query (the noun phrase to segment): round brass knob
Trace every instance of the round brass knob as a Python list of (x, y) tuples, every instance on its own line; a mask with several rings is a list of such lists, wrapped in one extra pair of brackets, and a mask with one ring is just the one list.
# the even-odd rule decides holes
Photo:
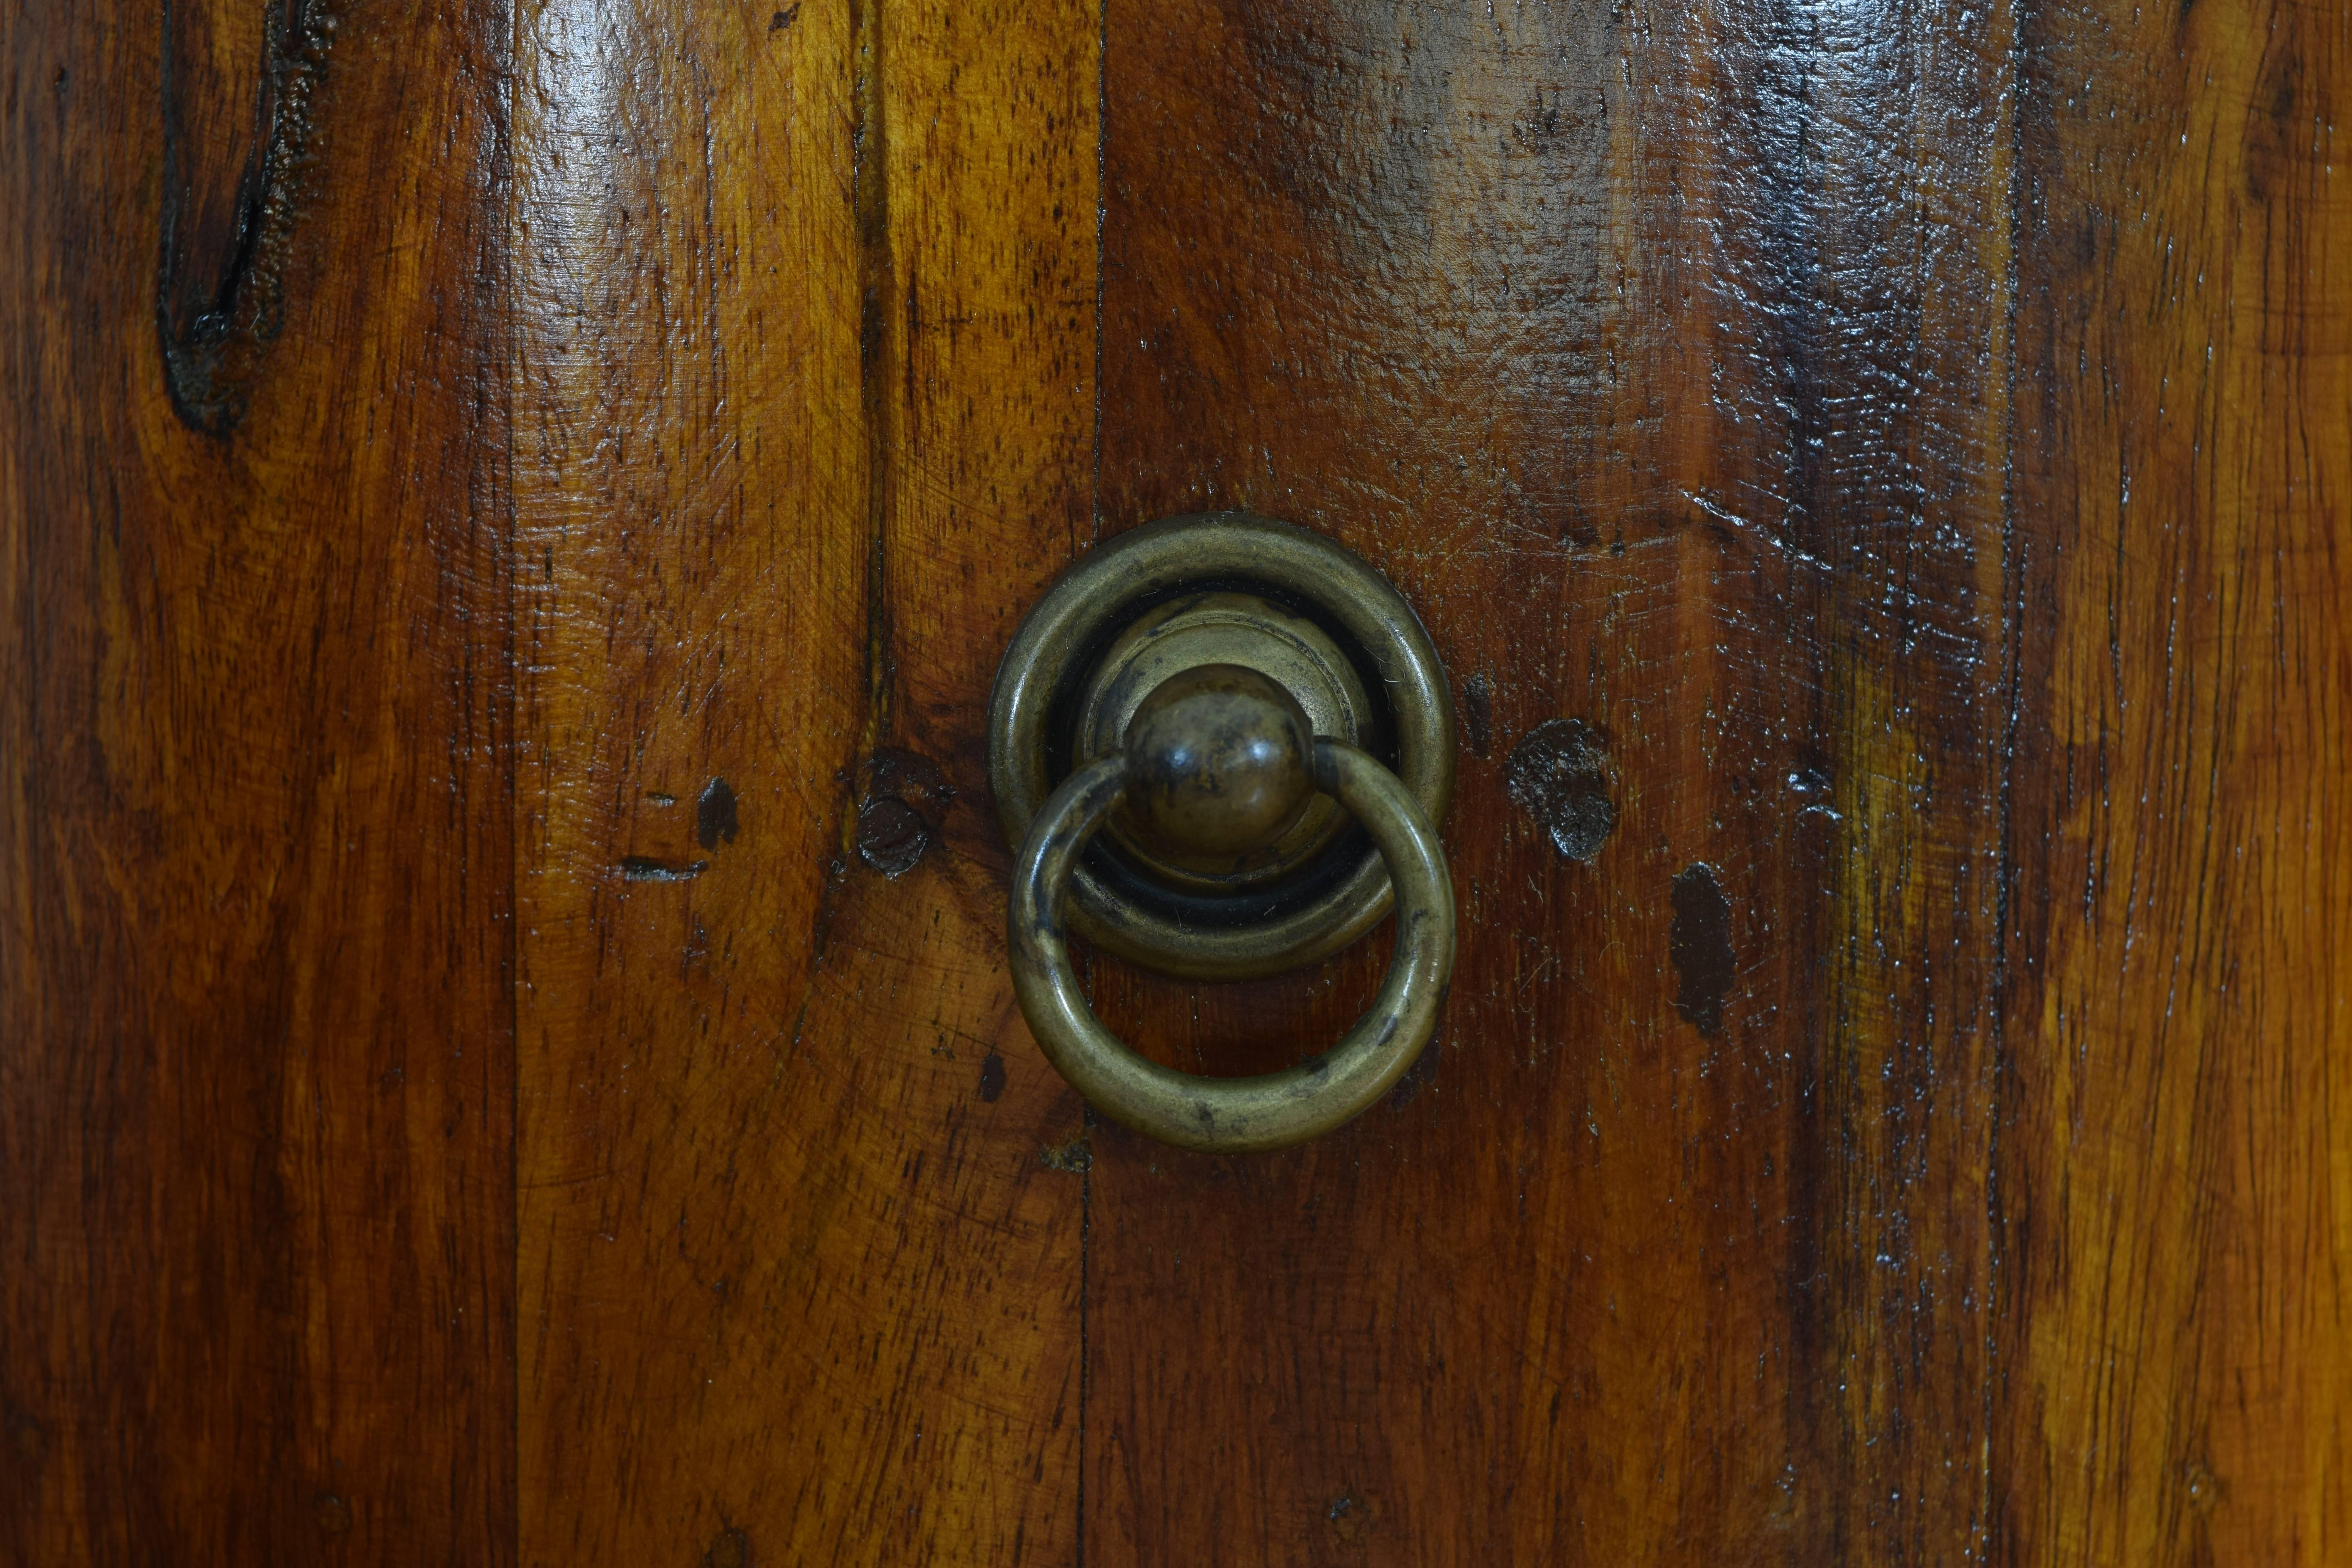
[[(1152, 690), (1129, 721), (1123, 751), (1083, 767), (1056, 789), (1033, 820), (1014, 867), (1008, 925), (1015, 992), (1040, 1047), (1057, 1069), (1102, 1111), (1138, 1131), (1190, 1149), (1235, 1153), (1286, 1146), (1337, 1128), (1370, 1107), (1412, 1063), (1433, 1034), (1454, 961), (1455, 910), (1439, 841), (1411, 792), (1373, 757), (1344, 742), (1313, 738), (1297, 705), (1279, 685), (1244, 667), (1211, 664), (1178, 673)], [(1276, 1072), (1244, 1079), (1213, 1079), (1176, 1072), (1140, 1057), (1102, 1026), (1081, 994), (1067, 954), (1064, 921), (1071, 868), (1090, 837), (1116, 812), (1126, 811), (1137, 830), (1173, 857), (1237, 860), (1276, 841), (1321, 789), (1365, 826), (1387, 868), (1395, 897), (1396, 944), (1388, 976), (1372, 1006), (1333, 1050)]]
[(1179, 672), (1153, 689), (1138, 708), (1124, 739), (1129, 783), (1125, 807), (1132, 831), (1169, 860), (1213, 869), (1239, 866), (1279, 840), (1299, 818), (1317, 793), (1309, 758), (1312, 727), (1289, 692), (1258, 671), (1238, 665), (1209, 664)]

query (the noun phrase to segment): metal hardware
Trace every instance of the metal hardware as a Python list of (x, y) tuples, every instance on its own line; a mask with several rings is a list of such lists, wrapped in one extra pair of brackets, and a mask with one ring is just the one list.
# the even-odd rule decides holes
[[(1408, 789), (1377, 760), (1342, 741), (1310, 739), (1300, 707), (1275, 682), (1247, 668), (1219, 664), (1178, 672), (1139, 704), (1122, 752), (1093, 762), (1062, 784), (1032, 825), (1015, 866), (1008, 924), (1015, 993), (1047, 1059), (1097, 1108), (1132, 1129), (1176, 1145), (1219, 1153), (1280, 1148), (1329, 1131), (1370, 1108), (1413, 1061), (1433, 1031), (1454, 956), (1454, 910), (1449, 878), (1436, 837)], [(1297, 824), (1319, 785), (1368, 828), (1397, 892), (1398, 925), (1391, 968), (1374, 1005), (1333, 1050), (1273, 1074), (1218, 1079), (1177, 1072), (1139, 1057), (1104, 1028), (1087, 1005), (1068, 960), (1061, 916), (1079, 852), (1105, 822), (1123, 814), (1145, 840), (1201, 862), (1244, 859), (1279, 840)]]
[[(1175, 671), (1203, 663), (1255, 668), (1288, 691), (1318, 735), (1352, 744), (1393, 771), (1427, 821), (1442, 821), (1454, 776), (1454, 719), (1444, 674), (1427, 634), (1400, 595), (1363, 561), (1320, 535), (1244, 512), (1175, 517), (1128, 531), (1095, 549), (1050, 589), (1024, 622), (1001, 666), (991, 706), (990, 780), (1008, 842), (1020, 845), (1057, 783), (1117, 752), (1141, 699)], [(1096, 946), (1134, 963), (1192, 978), (1241, 980), (1326, 958), (1365, 934), (1391, 907), (1391, 874), (1366, 831), (1332, 800), (1318, 797), (1283, 837), (1251, 856), (1207, 866), (1142, 841), (1127, 819), (1114, 820), (1071, 866), (1068, 923)]]
[[(1454, 777), (1453, 714), (1443, 672), (1425, 632), (1395, 590), (1361, 561), (1324, 538), (1260, 518), (1230, 512), (1166, 520), (1112, 540), (1064, 575), (1024, 621), (1000, 670), (991, 709), (991, 779), (1008, 838), (1019, 846), (1008, 927), (1016, 993), (1043, 1050), (1071, 1082), (1115, 1120), (1174, 1144), (1224, 1152), (1280, 1147), (1338, 1127), (1370, 1106), (1412, 1061), (1432, 1034), (1453, 963), (1455, 911), (1433, 822), (1443, 816)], [(1366, 932), (1395, 906), (1399, 916), (1391, 970), (1374, 1005), (1333, 1051), (1259, 1078), (1216, 1079), (1177, 1073), (1139, 1057), (1101, 1027), (1080, 995), (1066, 953), (1064, 921), (1103, 949), (1147, 966), (1193, 978), (1245, 978), (1326, 957)]]
[[(1370, 733), (1370, 702), (1361, 679), (1332, 639), (1311, 621), (1255, 594), (1192, 594), (1148, 611), (1119, 635), (1097, 663), (1081, 696), (1076, 721), (1075, 762), (1078, 767), (1118, 752), (1141, 700), (1176, 672), (1203, 666), (1237, 666), (1265, 675), (1301, 710), (1309, 732), (1360, 742)], [(1267, 885), (1328, 849), (1349, 826), (1345, 815), (1330, 798), (1312, 796), (1291, 830), (1243, 861), (1203, 863), (1142, 841), (1115, 815), (1105, 830), (1156, 881), (1192, 891), (1223, 895)]]

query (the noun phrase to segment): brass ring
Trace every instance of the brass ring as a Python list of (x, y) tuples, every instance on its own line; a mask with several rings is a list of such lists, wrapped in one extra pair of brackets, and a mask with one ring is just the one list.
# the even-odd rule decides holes
[(1281, 1148), (1330, 1131), (1371, 1107), (1410, 1066), (1432, 1037), (1448, 984), (1454, 954), (1454, 908), (1450, 879), (1437, 838), (1410, 790), (1373, 757), (1344, 742), (1317, 738), (1312, 747), (1315, 781), (1362, 822), (1384, 859), (1396, 897), (1396, 947), (1383, 986), (1371, 1007), (1333, 1050), (1274, 1073), (1222, 1079), (1178, 1072), (1142, 1058), (1101, 1026), (1080, 992), (1068, 957), (1063, 921), (1073, 863), (1129, 788), (1125, 757), (1106, 757), (1069, 777), (1036, 814), (1020, 852), (1012, 884), (1008, 933), (1015, 993), (1041, 1049), (1066, 1079), (1103, 1112), (1139, 1132), (1182, 1147), (1212, 1152), (1240, 1152)]
[[(1056, 715), (1080, 688), (1096, 655), (1144, 606), (1181, 594), (1238, 588), (1275, 595), (1313, 610), (1367, 660), (1362, 679), (1387, 714), (1376, 735), (1359, 737), (1374, 753), (1384, 752), (1428, 822), (1443, 821), (1454, 784), (1455, 755), (1451, 697), (1434, 644), (1402, 596), (1370, 566), (1328, 538), (1265, 518), (1233, 512), (1169, 518), (1125, 531), (1094, 548), (1030, 610), (1003, 658), (990, 703), (990, 784), (1008, 844), (1023, 844), (1061, 776), (1077, 772), (1077, 759), (1056, 761)], [(1319, 960), (1351, 944), (1389, 912), (1389, 879), (1378, 856), (1366, 852), (1341, 866), (1337, 879), (1245, 920), (1141, 896), (1150, 889), (1107, 881), (1093, 853), (1072, 865), (1068, 923), (1095, 946), (1150, 969), (1194, 978), (1239, 979), (1269, 974)]]

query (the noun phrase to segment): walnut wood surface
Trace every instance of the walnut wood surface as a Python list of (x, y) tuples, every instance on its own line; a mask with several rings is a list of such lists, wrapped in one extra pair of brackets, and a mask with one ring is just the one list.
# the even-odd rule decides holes
[[(320, 75), (321, 17), (291, 27), (257, 7), (174, 4), (167, 9), (13, 7), (5, 21), (0, 509), (0, 1563), (497, 1563), (510, 1552), (514, 1502), (514, 746), (509, 660), (500, 80), (508, 40), (488, 11), (378, 7), (339, 16), (331, 52), (355, 66)], [(267, 75), (280, 100), (256, 137), (255, 83)]]
[[(1450, 828), (1466, 938), (1436, 1068), (1383, 1114), (1281, 1159), (1215, 1163), (1098, 1133), (1089, 1252), (1088, 1549), (1098, 1561), (2320, 1563), (2347, 1553), (2350, 1166), (2329, 1110), (2348, 1075), (2347, 876), (2323, 848), (2347, 811), (2344, 634), (2352, 204), (2332, 175), (2348, 24), (2328, 7), (2007, 7), (1949, 22), (1826, 10), (1193, 4), (1112, 10), (1108, 58), (1103, 510), (1115, 523), (1207, 504), (1248, 504), (1335, 532), (1388, 567), (1423, 610), (1461, 685), (1471, 751)], [(1105, 1010), (1172, 1060), (1250, 1068), (1337, 1031), (1369, 992), (1375, 954), (1326, 974), (1216, 994), (1105, 973)], [(1603, 786), (1615, 821), (1598, 846), (1575, 795)]]
[(1002, 943), (1007, 862), (983, 792), (987, 684), (1019, 614), (1069, 557), (1092, 482), (1094, 31), (1074, 5), (805, 5), (774, 13), (644, 2), (593, 14), (551, 3), (525, 10), (513, 132), (518, 291), (514, 487), (518, 572), (520, 1558), (530, 1563), (1067, 1562), (1076, 1533), (1081, 1181), (1039, 1157), (1078, 1130), (1079, 1104), (1034, 1053), (1013, 1003)]
[(2194, 9), (2162, 29), (2115, 14), (2057, 12), (2025, 26), (2021, 148), (2013, 501), (2018, 684), (2010, 839), (2019, 869), (2005, 966), (2013, 978), (1995, 1184), (2004, 1197), (1996, 1477), (2009, 1529), (2043, 1561), (2331, 1563), (2352, 1555), (2352, 1137), (2345, 1114), (2352, 1067), (2352, 201), (2341, 171), (2352, 14), (2332, 5)]
[[(2352, 16), (2332, 5), (2076, 0), (1974, 9), (1238, 0), (342, 5), (23, 8), (7, 29), (0, 700), (0, 1563), (2335, 1563), (2351, 1556), (2352, 985), (2347, 512), (2352, 502), (2352, 210), (2339, 146)], [(1372, 559), (1414, 599), (1454, 674), (1465, 753), (1448, 833), (1464, 940), (1444, 1032), (1393, 1100), (1329, 1140), (1270, 1158), (1182, 1155), (1090, 1121), (1027, 1038), (1001, 953), (1006, 860), (982, 783), (986, 688), (1019, 614), (1092, 539), (1168, 512), (1228, 504), (1322, 528)], [(1337, 1037), (1377, 984), (1385, 936), (1315, 973), (1203, 989), (1093, 964), (1104, 1016), (1162, 1060), (1245, 1072)]]

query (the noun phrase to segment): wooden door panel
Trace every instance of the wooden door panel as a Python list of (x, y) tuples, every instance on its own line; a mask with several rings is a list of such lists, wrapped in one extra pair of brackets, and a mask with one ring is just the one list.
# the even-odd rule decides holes
[(2346, 1433), (2352, 1336), (2343, 1259), (2352, 1234), (2352, 1147), (2337, 1112), (2352, 1078), (2352, 939), (2344, 860), (2352, 652), (2343, 624), (2352, 485), (2352, 198), (2337, 173), (2352, 20), (2341, 8), (2253, 5), (2137, 20), (2126, 9), (2065, 9), (2029, 19), (2023, 39), (2013, 497), (2020, 530), (2021, 704), (2011, 835), (2015, 867), (2009, 1079), (1995, 1183), (2005, 1194), (2002, 1422), (1993, 1462), (2013, 1539), (2042, 1561), (2331, 1563), (2352, 1550), (2352, 1454)]
[[(1119, 521), (1230, 499), (1329, 528), (1384, 563), (1423, 606), (1456, 673), (1473, 750), (1450, 831), (1470, 932), (1435, 1072), (1395, 1110), (1284, 1161), (1220, 1163), (1098, 1138), (1090, 1292), (1092, 1540), (1113, 1559), (1627, 1560), (2326, 1560), (2343, 1496), (2336, 1449), (2341, 1171), (2321, 1111), (2343, 1063), (2337, 923), (2288, 914), (2343, 907), (2336, 874), (2296, 847), (2341, 808), (2343, 654), (2329, 623), (2347, 452), (2332, 274), (2319, 253), (2347, 218), (2324, 176), (2339, 22), (2199, 12), (2162, 29), (2085, 6), (1968, 21), (1725, 11), (1467, 20), (1445, 7), (1202, 6), (1115, 17), (1108, 48), (1104, 510)], [(1248, 996), (1114, 980), (1124, 1026), (1180, 1058), (1260, 1064), (1344, 1023), (1377, 960)], [(1514, 811), (1507, 755), (1563, 717), (1598, 741), (1616, 826), (1589, 863), (1544, 853), (1543, 812)], [(1714, 1038), (1684, 960), (1712, 942), (1678, 878), (1704, 863), (1723, 892), (1733, 979)], [(2139, 551), (2119, 520), (2136, 470), (2163, 483)], [(1207, 1332), (1169, 1343), (1173, 1302)]]
[[(2333, 1563), (2346, 1548), (2352, 1146), (2333, 1124), (2347, 1067), (2346, 498), (2352, 486), (2352, 205), (2334, 171), (2352, 20), (2315, 4), (1687, 6), (1189, 0), (1146, 5), (531, 0), (515, 8), (173, 6), (9, 18), (6, 407), (5, 920), (0, 921), (0, 1559), (9, 1562)], [(1236, 504), (1322, 529), (1380, 564), (1420, 607), (1453, 673), (1465, 752), (1447, 837), (1465, 924), (1443, 1033), (1388, 1103), (1315, 1145), (1243, 1160), (1176, 1153), (1093, 1120), (1028, 1038), (1001, 956), (1006, 856), (983, 784), (987, 686), (1020, 615), (1093, 542), (1159, 515)], [(1382, 936), (1310, 973), (1202, 988), (1085, 960), (1098, 1009), (1148, 1053), (1202, 1071), (1256, 1071), (1339, 1035), (1378, 984)]]
[(0, 1562), (28, 1564), (502, 1561), (514, 1510), (512, 856), (501, 265), (499, 74), (510, 43), (489, 7), (272, 17), (186, 5), (164, 12), (20, 7), (5, 20), (5, 440), (0, 444), (6, 639), (0, 735), (8, 794), (0, 849)]
[(1027, 1047), (1001, 957), (1004, 858), (983, 793), (982, 712), (996, 651), (1084, 529), (1091, 493), (1093, 34), (1067, 7), (799, 6), (777, 10), (650, 4), (527, 8), (514, 135), (519, 248), (516, 437), (520, 842), (519, 1201), (522, 1562), (1064, 1561), (1076, 1529), (1080, 1182), (1040, 1158), (1078, 1129), (1078, 1101)]
[[(1113, 16), (1107, 119), (1105, 512), (1115, 519), (1242, 503), (1333, 531), (1383, 563), (1423, 611), (1455, 677), (1470, 746), (1449, 830), (1466, 938), (1434, 1067), (1390, 1110), (1281, 1160), (1221, 1163), (1098, 1139), (1088, 1428), (1106, 1473), (1092, 1540), (1111, 1561), (1810, 1561), (1874, 1535), (1936, 1553), (1984, 1541), (1982, 1438), (1986, 1346), (1969, 1320), (1987, 1288), (1997, 794), (2001, 403), (1985, 400), (1977, 363), (2000, 331), (2005, 236), (1956, 231), (1934, 204), (2002, 198), (2007, 133), (1991, 119), (1957, 144), (1937, 132), (1963, 105), (2002, 102), (2000, 74), (1928, 28), (1858, 40), (1757, 15), (1528, 7), (1492, 18), (1450, 6), (1203, 5)], [(1359, 955), (1346, 979), (1189, 999), (1201, 1035), (1256, 1031), (1269, 1059), (1343, 1024), (1369, 995), (1378, 955)], [(1163, 984), (1133, 989), (1120, 1022), (1145, 1039), (1188, 1013)], [(1211, 1465), (1253, 1481), (1197, 1507)], [(1168, 1343), (1172, 1302), (1213, 1329)]]

